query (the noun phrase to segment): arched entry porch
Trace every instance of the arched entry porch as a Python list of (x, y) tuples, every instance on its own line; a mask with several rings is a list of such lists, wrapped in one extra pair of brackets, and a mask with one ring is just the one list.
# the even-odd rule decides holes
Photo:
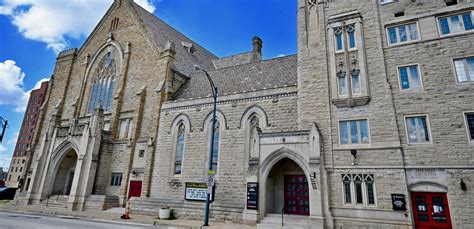
[(304, 215), (309, 215), (309, 189), (308, 180), (302, 168), (294, 161), (288, 158), (283, 158), (273, 166), (266, 180), (266, 184), (265, 213), (279, 213), (284, 212), (285, 214)]
[(311, 202), (312, 198), (309, 180), (309, 165), (302, 155), (284, 147), (268, 155), (263, 161), (260, 168), (260, 201), (259, 205), (262, 206), (259, 210), (259, 214), (263, 217), (273, 213), (281, 214), (283, 209), (284, 214), (299, 215), (311, 215)]
[(75, 171), (76, 166), (78, 157), (76, 152), (71, 148), (64, 156), (58, 166), (56, 172), (52, 190), (50, 195), (70, 195), (71, 189), (73, 183)]

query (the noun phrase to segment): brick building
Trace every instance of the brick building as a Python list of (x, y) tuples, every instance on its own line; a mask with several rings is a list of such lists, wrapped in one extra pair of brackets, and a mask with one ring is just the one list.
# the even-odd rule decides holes
[(28, 103), (20, 130), (13, 155), (10, 163), (8, 179), (6, 181), (6, 185), (10, 187), (18, 187), (24, 184), (27, 171), (31, 163), (33, 152), (31, 145), (36, 132), (36, 128), (39, 121), (43, 121), (39, 117), (39, 111), (45, 100), (45, 97), (48, 86), (48, 82), (43, 82), (39, 88), (31, 91), (30, 97)]
[(420, 227), (461, 228), (474, 226), (472, 204), (474, 194), (473, 137), (474, 28), (472, 23), (474, 4), (471, 0), (459, 1), (430, 0), (368, 1), (315, 1), (298, 0), (298, 54), (266, 60), (262, 59), (263, 40), (253, 37), (250, 52), (219, 58), (129, 0), (116, 0), (81, 48), (67, 50), (59, 54), (45, 105), (40, 111), (42, 122), (40, 135), (32, 143), (37, 156), (32, 165), (31, 184), (21, 200), (28, 204), (43, 204), (49, 198), (55, 198), (71, 210), (124, 206), (130, 197), (132, 211), (156, 215), (161, 206), (172, 207), (179, 218), (203, 218), (203, 197), (210, 151), (212, 98), (204, 73), (193, 66), (197, 65), (207, 71), (219, 89), (212, 169), (216, 174), (211, 215), (215, 219), (257, 224), (263, 227), (279, 227), (282, 211), (286, 220), (304, 228), (407, 228)]

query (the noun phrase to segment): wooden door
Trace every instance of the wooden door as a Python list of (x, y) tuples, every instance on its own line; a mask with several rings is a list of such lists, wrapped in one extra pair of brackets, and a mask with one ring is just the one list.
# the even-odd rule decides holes
[(284, 181), (285, 191), (285, 196), (284, 194), (285, 204), (284, 211), (286, 214), (305, 215), (309, 215), (309, 192), (307, 178), (303, 175), (284, 175), (285, 183)]
[(130, 185), (129, 196), (128, 198), (135, 197), (139, 197), (141, 196), (142, 188), (142, 181), (130, 181)]
[(448, 229), (452, 228), (451, 223), (448, 204), (447, 197), (445, 193), (429, 193), (414, 192), (412, 195), (413, 212), (414, 216), (415, 226), (418, 229)]

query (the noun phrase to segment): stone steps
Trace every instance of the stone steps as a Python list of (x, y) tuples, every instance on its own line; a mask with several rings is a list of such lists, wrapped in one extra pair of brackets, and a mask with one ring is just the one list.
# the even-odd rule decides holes
[(267, 214), (257, 225), (258, 229), (282, 228), (287, 229), (306, 229), (310, 228), (309, 216), (286, 215), (286, 213), (283, 217), (283, 228), (281, 225), (282, 221), (281, 214)]
[(95, 195), (91, 195), (87, 197), (85, 204), (85, 208), (84, 210), (94, 209), (95, 210), (106, 210), (112, 208), (120, 207), (119, 198), (120, 197), (116, 196)]

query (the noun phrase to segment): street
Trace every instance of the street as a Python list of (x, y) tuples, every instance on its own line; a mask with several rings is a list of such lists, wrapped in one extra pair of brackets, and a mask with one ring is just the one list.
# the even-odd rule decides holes
[(102, 222), (85, 220), (80, 218), (63, 216), (54, 217), (30, 214), (15, 213), (5, 212), (0, 212), (0, 229), (13, 228), (27, 228), (31, 229), (42, 228), (54, 229), (55, 228), (99, 228), (103, 229), (112, 228), (116, 229), (135, 228), (151, 228), (151, 225), (129, 224), (122, 223), (116, 222)]

